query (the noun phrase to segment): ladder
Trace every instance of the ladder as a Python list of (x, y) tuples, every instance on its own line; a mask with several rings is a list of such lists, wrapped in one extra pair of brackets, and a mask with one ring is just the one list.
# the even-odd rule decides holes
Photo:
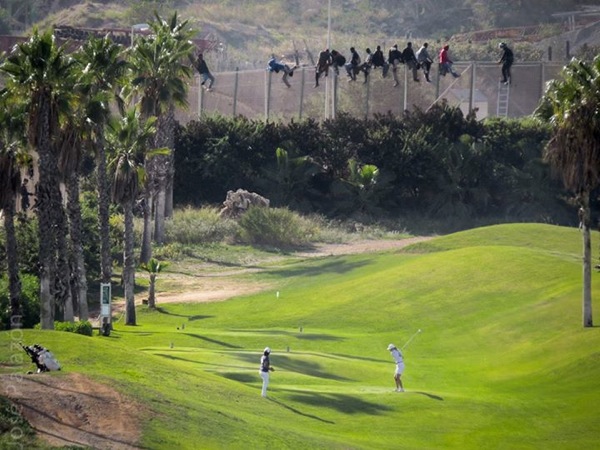
[(510, 84), (506, 84), (499, 82), (498, 86), (497, 109), (497, 116), (502, 117), (507, 117), (508, 113), (510, 93)]

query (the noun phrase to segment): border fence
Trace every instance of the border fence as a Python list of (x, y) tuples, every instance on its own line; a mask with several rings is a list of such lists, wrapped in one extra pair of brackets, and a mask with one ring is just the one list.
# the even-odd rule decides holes
[(376, 114), (389, 113), (399, 115), (417, 108), (426, 110), (438, 101), (446, 100), (451, 106), (459, 106), (465, 114), (476, 108), (477, 119), (494, 116), (517, 117), (529, 115), (534, 111), (543, 95), (546, 82), (556, 77), (566, 62), (531, 62), (515, 63), (512, 67), (512, 81), (510, 85), (500, 83), (501, 71), (499, 65), (492, 62), (456, 62), (454, 68), (462, 77), (440, 76), (437, 65), (433, 64), (430, 76), (431, 83), (426, 82), (423, 74), (419, 72), (420, 82), (413, 81), (412, 75), (404, 64), (398, 68), (398, 86), (394, 86), (391, 70), (384, 79), (381, 69), (372, 70), (366, 82), (361, 72), (355, 81), (348, 82), (343, 69), (337, 77), (331, 69), (327, 78), (321, 77), (319, 87), (315, 87), (315, 71), (313, 66), (305, 66), (295, 69), (293, 77), (287, 79), (292, 86), (287, 88), (281, 79), (282, 75), (263, 70), (251, 70), (215, 73), (216, 82), (210, 92), (200, 88), (197, 77), (189, 91), (189, 110), (183, 113), (189, 121), (203, 114), (242, 115), (252, 119), (283, 120), (311, 118), (317, 120), (332, 118), (338, 113), (343, 112), (359, 117), (369, 118)]

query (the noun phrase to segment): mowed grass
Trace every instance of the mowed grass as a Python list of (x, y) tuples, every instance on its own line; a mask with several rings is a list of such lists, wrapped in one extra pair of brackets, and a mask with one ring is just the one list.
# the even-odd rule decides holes
[[(307, 260), (269, 269), (257, 276), (269, 280), (272, 290), (219, 303), (163, 304), (158, 311), (138, 310), (138, 327), (125, 327), (118, 322), (110, 338), (88, 337), (56, 332), (25, 331), (22, 338), (25, 343), (39, 342), (53, 350), (64, 366), (64, 372), (40, 376), (61, 376), (66, 372), (83, 372), (132, 394), (142, 405), (144, 418), (142, 446), (153, 449), (246, 448), (482, 449), (597, 448), (600, 437), (600, 328), (581, 328), (581, 236), (579, 230), (545, 225), (521, 224), (487, 227), (438, 238), (412, 246), (402, 253), (368, 254)], [(420, 329), (404, 352), (407, 368), (403, 377), (407, 393), (393, 393), (393, 364), (386, 347), (391, 341), (400, 347)], [(259, 358), (264, 347), (271, 346), (274, 371), (267, 400), (260, 397)], [(2, 361), (13, 361), (12, 372), (30, 368), (26, 361), (18, 365), (17, 332), (3, 332)], [(594, 279), (593, 293), (598, 292), (598, 281)]]

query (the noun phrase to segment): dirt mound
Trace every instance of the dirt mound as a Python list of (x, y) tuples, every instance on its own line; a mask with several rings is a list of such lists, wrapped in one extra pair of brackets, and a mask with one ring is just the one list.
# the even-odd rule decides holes
[(113, 388), (94, 381), (81, 374), (70, 373), (66, 374), (34, 374), (17, 377), (10, 375), (0, 376), (1, 383), (4, 387), (4, 394), (16, 405), (23, 416), (36, 431), (39, 437), (52, 446), (77, 445), (109, 450), (124, 450), (141, 448), (136, 445), (140, 437), (140, 406), (130, 399), (125, 398)]

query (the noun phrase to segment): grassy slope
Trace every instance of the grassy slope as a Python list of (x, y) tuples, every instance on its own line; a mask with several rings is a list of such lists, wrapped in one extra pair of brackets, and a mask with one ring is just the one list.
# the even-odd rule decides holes
[[(26, 331), (24, 341), (47, 344), (59, 357), (67, 371), (85, 372), (130, 390), (148, 405), (143, 444), (150, 448), (200, 448), (296, 448), (592, 448), (600, 437), (597, 380), (600, 373), (599, 328), (581, 328), (580, 283), (580, 237), (577, 230), (541, 225), (503, 225), (463, 232), (419, 244), (414, 253), (333, 257), (290, 265), (264, 275), (279, 286), (280, 296), (267, 292), (222, 303), (165, 305), (160, 313), (140, 310), (138, 328), (119, 326), (110, 338), (89, 338), (67, 334)], [(393, 393), (393, 365), (385, 348), (390, 341), (401, 345), (418, 329), (423, 329), (406, 350), (406, 394)], [(265, 344), (273, 348), (272, 362), (275, 367), (268, 401), (259, 397), (258, 359)], [(2, 361), (16, 351), (1, 347)], [(13, 340), (14, 335), (2, 332), (2, 340)]]

